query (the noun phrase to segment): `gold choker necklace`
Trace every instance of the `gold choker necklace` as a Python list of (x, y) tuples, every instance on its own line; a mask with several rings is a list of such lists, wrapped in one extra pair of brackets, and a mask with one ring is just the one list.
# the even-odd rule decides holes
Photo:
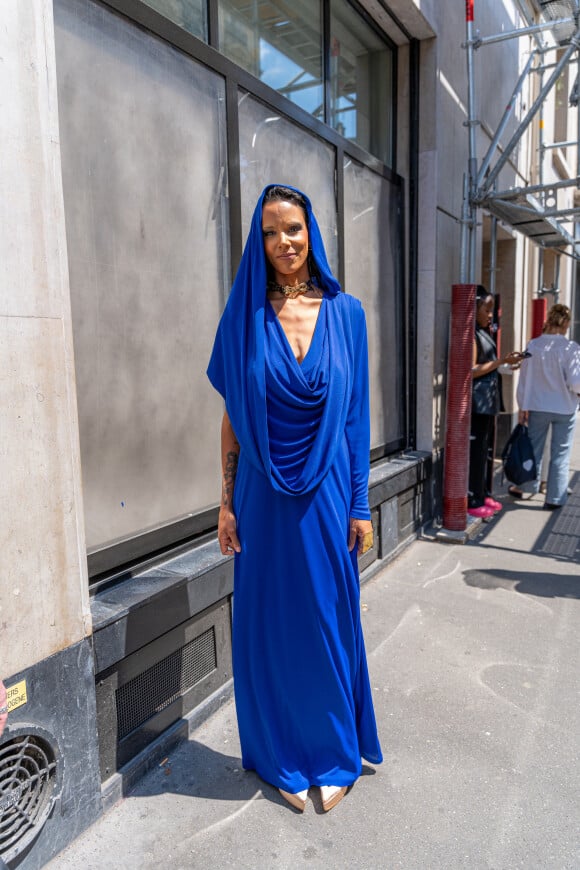
[(293, 286), (286, 285), (284, 286), (275, 281), (269, 281), (267, 287), (268, 291), (277, 291), (287, 298), (295, 298), (308, 292), (308, 291), (317, 289), (310, 278), (307, 281)]

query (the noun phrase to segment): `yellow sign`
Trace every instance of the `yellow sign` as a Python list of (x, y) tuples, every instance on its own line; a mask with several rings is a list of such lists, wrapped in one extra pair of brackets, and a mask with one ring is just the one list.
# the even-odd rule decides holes
[(6, 687), (7, 701), (8, 711), (9, 713), (14, 710), (27, 703), (27, 691), (26, 680), (22, 680), (22, 681), (9, 687)]

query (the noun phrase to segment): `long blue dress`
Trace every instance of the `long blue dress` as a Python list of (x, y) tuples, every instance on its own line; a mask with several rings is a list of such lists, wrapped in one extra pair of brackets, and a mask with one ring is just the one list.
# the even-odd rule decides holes
[[(234, 556), (233, 661), (235, 695), (244, 769), (254, 769), (265, 781), (292, 793), (314, 785), (350, 785), (361, 773), (361, 756), (374, 764), (382, 761), (371, 696), (360, 617), (357, 553), (348, 551), (349, 517), (370, 518), (367, 495), (369, 451), (368, 372), (365, 318), (360, 303), (323, 279), (325, 293), (308, 353), (298, 364), (272, 306), (266, 300), (264, 280), (261, 302), (244, 310), (238, 299), (222, 319), (208, 371), (212, 383), (222, 394), (241, 448), (234, 490), (234, 506), (242, 552)], [(309, 213), (310, 241), (323, 276), (328, 267)], [(255, 256), (249, 274), (262, 278)], [(259, 260), (261, 245), (261, 201), (259, 202), (260, 244), (253, 249)], [(243, 377), (237, 374), (241, 361), (246, 366)], [(243, 340), (236, 343), (233, 324)]]

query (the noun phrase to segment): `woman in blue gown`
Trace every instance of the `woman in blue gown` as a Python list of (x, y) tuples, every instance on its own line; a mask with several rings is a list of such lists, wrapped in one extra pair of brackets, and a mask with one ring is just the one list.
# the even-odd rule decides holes
[(304, 810), (309, 786), (319, 786), (325, 811), (337, 804), (361, 773), (361, 757), (375, 764), (382, 761), (370, 689), (360, 618), (357, 554), (373, 546), (368, 497), (369, 446), (368, 367), (365, 317), (359, 301), (343, 292), (331, 272), (309, 199), (296, 189), (269, 184), (258, 200), (240, 266), (217, 333), (207, 376), (226, 401), (222, 427), (222, 489), (218, 533), (222, 554), (234, 554), (233, 663), (235, 695), (244, 769), (252, 769), (277, 788), (294, 807)]

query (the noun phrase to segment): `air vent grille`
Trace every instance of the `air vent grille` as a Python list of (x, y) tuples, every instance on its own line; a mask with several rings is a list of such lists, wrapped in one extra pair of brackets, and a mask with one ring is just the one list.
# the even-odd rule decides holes
[(55, 755), (49, 743), (36, 735), (24, 734), (9, 739), (0, 745), (0, 855), (5, 862), (11, 860), (17, 855), (36, 837), (50, 813), (54, 799), (56, 764)]
[(118, 729), (118, 740), (121, 740), (153, 716), (167, 707), (216, 669), (217, 663), (215, 632), (213, 626), (206, 631), (129, 681), (120, 687), (116, 693), (116, 698)]

